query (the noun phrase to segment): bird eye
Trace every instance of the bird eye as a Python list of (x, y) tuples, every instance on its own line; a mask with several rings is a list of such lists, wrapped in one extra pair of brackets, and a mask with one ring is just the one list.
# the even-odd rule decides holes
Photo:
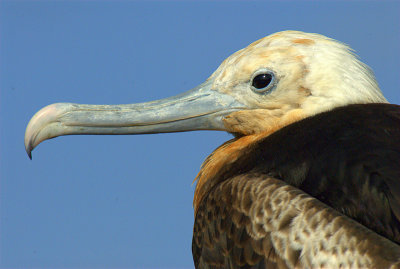
[(272, 88), (275, 84), (275, 77), (273, 72), (269, 70), (260, 70), (254, 75), (251, 82), (252, 90), (256, 92), (257, 93), (264, 93)]

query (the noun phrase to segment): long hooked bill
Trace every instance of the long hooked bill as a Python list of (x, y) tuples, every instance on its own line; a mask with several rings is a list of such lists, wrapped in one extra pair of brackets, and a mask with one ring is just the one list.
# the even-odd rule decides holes
[(92, 105), (68, 103), (55, 103), (41, 109), (31, 119), (26, 129), (25, 136), (25, 148), (28, 155), (32, 159), (31, 152), (39, 143), (45, 140), (64, 135), (90, 134), (97, 135), (117, 135), (163, 133), (199, 130), (224, 130), (223, 117), (235, 111), (247, 108), (231, 96), (212, 89), (212, 80), (206, 82), (187, 92), (173, 97), (144, 103), (117, 105)]

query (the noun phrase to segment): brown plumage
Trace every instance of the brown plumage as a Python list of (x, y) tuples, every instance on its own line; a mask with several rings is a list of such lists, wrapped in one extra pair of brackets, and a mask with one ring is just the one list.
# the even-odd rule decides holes
[[(400, 106), (385, 104), (369, 104), (343, 107), (308, 118), (290, 125), (272, 134), (247, 136), (228, 141), (207, 158), (199, 174), (202, 183), (196, 186), (195, 199), (195, 219), (192, 249), (196, 268), (281, 268), (290, 267), (352, 267), (385, 268), (400, 266), (400, 237), (399, 212), (400, 146)], [(346, 193), (351, 187), (356, 189)], [(323, 137), (318, 143), (314, 140)], [(347, 217), (355, 218), (359, 223)], [(366, 227), (378, 232), (381, 236)]]
[(365, 268), (400, 268), (400, 247), (392, 242), (380, 236), (356, 222), (346, 217), (312, 197), (280, 180), (268, 177), (262, 174), (249, 173), (226, 180), (212, 190), (201, 204), (194, 224), (193, 251), (196, 268), (291, 268), (295, 267), (314, 268), (360, 267)]

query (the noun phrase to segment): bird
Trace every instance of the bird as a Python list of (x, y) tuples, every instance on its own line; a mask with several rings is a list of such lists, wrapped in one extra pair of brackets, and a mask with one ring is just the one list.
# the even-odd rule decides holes
[(25, 149), (31, 159), (31, 151), (41, 142), (58, 136), (84, 134), (142, 134), (208, 130), (226, 131), (234, 137), (220, 146), (207, 157), (195, 179), (196, 185), (193, 204), (195, 216), (192, 245), (195, 268), (278, 268), (311, 267), (359, 267), (400, 268), (400, 106), (388, 103), (381, 91), (371, 69), (363, 63), (348, 45), (319, 34), (296, 31), (282, 31), (263, 38), (229, 56), (206, 81), (193, 89), (176, 96), (144, 103), (117, 105), (90, 105), (70, 103), (55, 103), (41, 109), (29, 121), (25, 134)]

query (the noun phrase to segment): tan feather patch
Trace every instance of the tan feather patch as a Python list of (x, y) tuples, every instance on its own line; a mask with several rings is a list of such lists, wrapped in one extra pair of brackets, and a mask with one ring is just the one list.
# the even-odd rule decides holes
[(292, 40), (292, 43), (297, 44), (307, 45), (307, 46), (315, 44), (315, 41), (310, 39), (300, 38), (298, 39), (296, 39)]

